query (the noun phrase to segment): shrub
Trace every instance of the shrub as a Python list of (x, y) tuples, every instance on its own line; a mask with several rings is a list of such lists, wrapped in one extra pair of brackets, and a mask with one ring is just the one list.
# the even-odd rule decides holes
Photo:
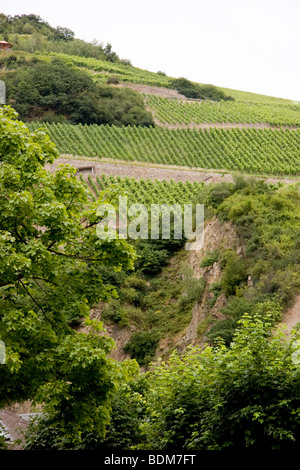
[(138, 245), (138, 258), (136, 261), (136, 269), (144, 273), (149, 274), (153, 274), (157, 273), (161, 271), (162, 267), (167, 265), (169, 257), (169, 254), (167, 250), (160, 249), (156, 249), (155, 244), (148, 243), (141, 240)]
[(55, 58), (49, 63), (39, 62), (35, 63), (26, 63), (21, 68), (17, 63), (17, 58), (11, 54), (6, 64), (7, 68), (16, 68), (16, 70), (2, 73), (0, 77), (7, 83), (7, 103), (12, 104), (22, 119), (27, 121), (41, 119), (52, 122), (61, 122), (61, 116), (73, 124), (105, 124), (121, 126), (125, 125), (154, 126), (154, 122), (151, 113), (147, 111), (142, 97), (134, 91), (129, 89), (121, 89), (94, 83), (91, 77), (85, 72), (74, 68)]
[(255, 450), (298, 450), (300, 441), (299, 399), (300, 381), (299, 366), (292, 361), (293, 350), (280, 332), (273, 333), (274, 321), (267, 314), (264, 318), (245, 315), (240, 323), (231, 348), (227, 348), (220, 343), (217, 348), (190, 348), (181, 357), (175, 352), (167, 364), (161, 361), (157, 362), (148, 374), (150, 387), (146, 397), (149, 411), (144, 421), (146, 442), (143, 448), (170, 451), (178, 449), (201, 450), (228, 450), (237, 451), (242, 449)]
[(240, 285), (242, 283), (246, 283), (248, 275), (246, 265), (246, 260), (239, 256), (233, 251), (229, 250), (226, 257), (226, 265), (223, 274), (221, 282), (222, 288), (224, 292), (227, 296), (236, 294), (236, 290)]
[(185, 293), (180, 297), (179, 306), (183, 307), (189, 304), (192, 304), (196, 302), (201, 302), (205, 288), (206, 284), (205, 280), (202, 278), (198, 279), (195, 278), (191, 279), (188, 287)]
[(218, 261), (219, 255), (219, 251), (217, 250), (212, 251), (214, 252), (209, 252), (206, 257), (203, 258), (200, 264), (200, 265), (202, 268), (211, 266), (216, 262)]
[(102, 313), (102, 317), (104, 321), (112, 321), (113, 323), (117, 323), (120, 327), (127, 326), (129, 323), (129, 319), (127, 310), (122, 305), (119, 299), (113, 299), (109, 304), (105, 306)]
[(106, 83), (109, 84), (113, 84), (115, 85), (120, 83), (120, 81), (118, 77), (114, 77), (112, 76), (108, 78)]
[(223, 101), (233, 100), (233, 98), (227, 95), (222, 91), (213, 85), (201, 85), (191, 82), (185, 78), (180, 77), (182, 78), (176, 79), (172, 82), (172, 87), (185, 96), (189, 98), (198, 99), (202, 99), (204, 100), (209, 99), (214, 101), (218, 101), (225, 100)]
[(124, 346), (124, 352), (129, 354), (132, 359), (136, 359), (138, 363), (142, 366), (147, 364), (154, 358), (159, 339), (157, 333), (156, 335), (154, 332), (143, 331), (139, 332), (134, 332), (129, 342)]

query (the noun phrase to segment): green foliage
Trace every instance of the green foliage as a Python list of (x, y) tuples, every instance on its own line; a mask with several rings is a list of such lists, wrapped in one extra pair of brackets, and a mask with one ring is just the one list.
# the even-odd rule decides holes
[(255, 317), (260, 316), (262, 320), (265, 314), (272, 316), (274, 321), (280, 320), (281, 311), (281, 307), (280, 303), (276, 297), (272, 298), (264, 297), (251, 299), (251, 300), (244, 297), (236, 297), (232, 296), (229, 300), (225, 307), (220, 310), (224, 316), (224, 319), (214, 321), (212, 326), (206, 334), (206, 337), (209, 344), (216, 346), (221, 339), (228, 348), (230, 346), (234, 338), (235, 333), (240, 321), (245, 313), (250, 316)]
[[(235, 264), (236, 269), (240, 272), (240, 278), (242, 282), (242, 266), (247, 269), (247, 274), (252, 276), (254, 284), (251, 296), (255, 291), (259, 295), (272, 295), (276, 292), (284, 306), (291, 300), (299, 285), (299, 263), (297, 235), (299, 230), (299, 210), (300, 206), (299, 193), (297, 187), (270, 187), (261, 182), (251, 184), (236, 192), (222, 203), (216, 211), (222, 220), (229, 220), (237, 225), (239, 234), (243, 237), (247, 254), (239, 269), (237, 260)], [(229, 278), (228, 289), (232, 291)], [(227, 270), (230, 279), (230, 266)]]
[(197, 90), (201, 98), (208, 99), (215, 101), (222, 101), (220, 100), (227, 101), (234, 101), (234, 97), (225, 94), (222, 90), (218, 89), (215, 85), (206, 84), (197, 87)]
[(130, 358), (136, 359), (139, 365), (143, 366), (147, 364), (154, 358), (155, 354), (158, 344), (159, 338), (157, 334), (152, 331), (141, 331), (133, 333), (130, 340), (124, 347), (124, 352), (130, 354)]
[(114, 62), (118, 61), (118, 57), (116, 53), (112, 51), (112, 45), (108, 43), (104, 49), (104, 53), (106, 58), (109, 62)]
[(103, 308), (102, 316), (101, 316), (104, 322), (108, 323), (112, 322), (117, 324), (121, 327), (128, 326), (129, 324), (129, 320), (128, 313), (127, 309), (123, 307), (121, 301), (117, 299), (113, 299), (110, 303)]
[(202, 268), (211, 266), (216, 262), (218, 261), (219, 257), (219, 250), (215, 250), (212, 252), (208, 252), (208, 253), (202, 260), (200, 264), (200, 265)]
[(233, 251), (229, 251), (226, 253), (226, 257), (225, 266), (221, 282), (222, 288), (224, 292), (227, 296), (234, 295), (237, 293), (237, 289), (242, 285), (245, 285), (247, 280), (247, 264), (246, 260), (239, 256)]
[(188, 305), (193, 306), (194, 302), (200, 303), (205, 289), (206, 285), (204, 278), (200, 278), (198, 279), (194, 277), (194, 272), (190, 269), (186, 269), (184, 273), (183, 286), (184, 290), (179, 300), (179, 307), (184, 307)]
[(222, 309), (224, 318), (215, 322), (206, 334), (207, 340), (214, 345), (220, 336), (228, 347), (233, 338), (237, 323), (245, 312), (252, 314), (256, 307), (265, 301), (274, 302), (279, 312), (290, 304), (299, 289), (300, 283), (300, 268), (298, 248), (298, 239), (300, 214), (299, 193), (297, 186), (268, 185), (261, 181), (256, 181), (252, 178), (237, 177), (234, 183), (226, 184), (208, 185), (200, 189), (193, 202), (200, 202), (213, 209), (219, 219), (232, 223), (236, 230), (241, 249), (238, 255), (235, 249), (217, 250), (220, 252), (210, 253), (202, 261), (201, 267), (210, 266), (213, 262), (218, 260), (223, 274), (215, 289), (214, 296), (208, 306), (212, 308), (221, 293), (225, 294), (228, 300), (227, 306)]
[(171, 255), (175, 253), (183, 247), (186, 241), (184, 236), (180, 239), (175, 238), (173, 221), (170, 222), (170, 237), (163, 239), (162, 236), (162, 228), (160, 224), (159, 239), (152, 239), (150, 228), (149, 231), (149, 238), (145, 240), (143, 239), (138, 239), (135, 245), (136, 251), (137, 252), (136, 269), (146, 274), (156, 274), (160, 272), (163, 267), (167, 265)]
[[(134, 326), (137, 333), (149, 332), (156, 339), (164, 339), (169, 338), (168, 342), (170, 347), (175, 334), (183, 330), (188, 324), (191, 318), (191, 313), (195, 302), (200, 302), (205, 288), (205, 283), (203, 279), (195, 279), (191, 270), (186, 267), (186, 259), (187, 253), (183, 250), (168, 258), (170, 262), (164, 269), (157, 273), (152, 269), (145, 280), (142, 272), (138, 272), (134, 275), (127, 275), (118, 288), (118, 299), (110, 301), (103, 311), (102, 319), (105, 323), (114, 322), (121, 327)], [(148, 353), (142, 361), (144, 365), (151, 359)]]
[(198, 99), (209, 99), (215, 101), (219, 101), (223, 100), (226, 101), (233, 100), (233, 98), (227, 95), (222, 91), (213, 85), (202, 85), (196, 84), (184, 78), (179, 78), (172, 81), (172, 87), (185, 96), (189, 98)]
[(26, 432), (26, 438), (24, 450), (99, 450), (112, 449), (118, 451), (128, 450), (142, 442), (142, 435), (140, 427), (140, 423), (141, 417), (145, 410), (145, 404), (143, 398), (144, 391), (148, 388), (144, 378), (142, 375), (135, 377), (135, 380), (125, 381), (115, 392), (111, 400), (111, 416), (105, 437), (95, 431), (87, 432), (82, 434), (80, 443), (73, 442), (67, 439), (61, 429), (59, 424), (48, 415), (43, 414), (31, 422)]
[(72, 123), (130, 125), (150, 126), (154, 125), (152, 117), (146, 110), (141, 96), (130, 89), (118, 89), (107, 86), (96, 85), (90, 76), (83, 71), (77, 70), (54, 57), (51, 62), (22, 63), (20, 58), (12, 61), (14, 56), (10, 56), (10, 62), (6, 65), (12, 70), (1, 74), (1, 78), (7, 83), (7, 102), (13, 105), (23, 120), (39, 120), (54, 122), (61, 122), (68, 121)]
[(113, 84), (115, 85), (120, 83), (119, 78), (117, 77), (112, 77), (114, 76), (110, 77), (107, 80), (107, 84)]
[(245, 96), (234, 101), (217, 101), (205, 100), (201, 101), (187, 100), (177, 100), (154, 95), (147, 95), (147, 104), (154, 114), (157, 119), (163, 124), (185, 125), (192, 124), (211, 123), (229, 123), (234, 125), (235, 123), (248, 124), (268, 123), (272, 126), (300, 126), (299, 105), (287, 100), (281, 102), (277, 100), (265, 102), (265, 97), (261, 96), (254, 100)]
[[(214, 128), (201, 130), (191, 129), (165, 129), (157, 126), (153, 128), (103, 126), (76, 126), (68, 124), (50, 124), (45, 127), (62, 154), (67, 154), (97, 157), (130, 162), (143, 162), (211, 169), (224, 169), (245, 172), (255, 174), (274, 174), (279, 175), (296, 174), (300, 172), (298, 145), (300, 130), (278, 129), (222, 129)], [(33, 129), (39, 128), (40, 123), (33, 123), (29, 126)], [(225, 184), (223, 190), (218, 196), (226, 196)]]
[(146, 441), (138, 448), (157, 449), (171, 451), (176, 449), (203, 450), (216, 450), (225, 449), (232, 450), (251, 449), (255, 450), (294, 449), (299, 448), (300, 436), (299, 406), (300, 376), (299, 366), (292, 361), (292, 347), (283, 340), (283, 334), (279, 332), (272, 334), (274, 323), (274, 315), (254, 318), (245, 314), (240, 323), (230, 350), (221, 344), (215, 348), (207, 347), (203, 350), (191, 348), (181, 357), (174, 353), (167, 364), (159, 360), (147, 374), (150, 388), (145, 398), (148, 404), (148, 412), (144, 419), (143, 426)]
[(21, 50), (31, 52), (36, 51), (51, 52), (58, 52), (86, 57), (91, 57), (109, 61), (113, 60), (119, 62), (120, 60), (116, 53), (112, 51), (110, 43), (105, 47), (95, 41), (91, 43), (75, 38), (72, 30), (66, 27), (58, 26), (55, 28), (38, 16), (33, 14), (27, 15), (23, 15), (7, 16), (1, 13), (0, 18), (0, 34), (6, 37), (13, 42), (14, 50)]
[[(116, 363), (107, 357), (114, 344), (112, 339), (98, 334), (102, 329), (102, 323), (89, 320), (89, 309), (101, 300), (106, 301), (115, 295), (114, 287), (102, 280), (100, 266), (106, 266), (117, 271), (122, 269), (129, 270), (133, 268), (134, 254), (132, 247), (124, 240), (106, 241), (98, 239), (95, 228), (100, 219), (96, 214), (98, 204), (90, 205), (85, 187), (75, 176), (75, 169), (67, 165), (61, 166), (55, 174), (48, 173), (44, 168), (45, 163), (52, 163), (58, 154), (45, 132), (30, 133), (24, 123), (17, 121), (15, 111), (5, 106), (0, 109), (0, 215), (0, 317), (0, 338), (6, 345), (6, 366), (0, 368), (0, 388), (1, 406), (29, 399), (45, 404), (44, 410), (58, 423), (67, 440), (80, 443), (82, 431), (89, 432), (92, 428), (104, 437), (106, 426), (109, 422), (109, 399), (120, 379), (133, 373), (135, 366)], [(78, 333), (70, 327), (70, 320), (80, 317), (91, 328), (88, 334)]]
[(215, 209), (216, 208), (220, 205), (220, 203), (230, 196), (233, 190), (233, 186), (232, 183), (219, 183), (219, 184), (211, 186), (208, 194), (204, 201), (204, 204)]
[(154, 243), (148, 243), (143, 240), (139, 240), (139, 242), (137, 245), (137, 251), (138, 257), (136, 261), (136, 269), (144, 273), (149, 274), (155, 274), (161, 271), (162, 267), (167, 265), (170, 256), (167, 250), (160, 249), (160, 247), (156, 248)]
[(193, 83), (188, 80), (184, 78), (178, 78), (172, 82), (172, 87), (178, 91), (180, 93), (189, 98), (199, 99), (200, 97), (197, 88)]

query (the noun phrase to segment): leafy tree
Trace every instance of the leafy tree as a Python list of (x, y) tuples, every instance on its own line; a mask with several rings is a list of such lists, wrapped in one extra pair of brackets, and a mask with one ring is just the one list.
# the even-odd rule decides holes
[(116, 53), (112, 51), (112, 45), (108, 43), (105, 47), (104, 49), (104, 53), (106, 58), (109, 62), (116, 62), (118, 59), (118, 57)]
[(264, 315), (254, 317), (244, 314), (230, 348), (221, 343), (215, 348), (207, 347), (203, 350), (191, 347), (181, 358), (178, 353), (174, 353), (168, 364), (160, 361), (153, 365), (148, 375), (150, 387), (145, 399), (148, 404), (148, 412), (145, 416), (143, 424), (146, 440), (139, 448), (174, 450), (179, 448), (196, 450), (247, 449), (271, 450), (278, 449), (298, 449), (300, 445), (300, 367), (293, 359), (294, 346), (286, 341), (284, 333), (279, 330), (273, 335), (274, 313), (265, 306)]
[(67, 441), (59, 424), (48, 415), (42, 415), (35, 418), (30, 424), (26, 432), (26, 439), (24, 450), (103, 450), (107, 449), (120, 451), (129, 450), (143, 441), (142, 430), (140, 426), (141, 418), (146, 408), (143, 396), (148, 386), (142, 374), (136, 378), (123, 383), (118, 389), (111, 400), (111, 418), (105, 438), (95, 431), (83, 433), (80, 443)]
[(54, 36), (54, 38), (58, 40), (69, 41), (73, 40), (75, 35), (73, 31), (68, 28), (60, 26), (58, 26), (55, 31)]
[[(102, 279), (100, 266), (116, 269), (132, 269), (134, 255), (132, 247), (124, 240), (101, 241), (97, 236), (95, 227), (100, 219), (96, 214), (97, 204), (89, 204), (86, 190), (75, 174), (75, 169), (69, 166), (62, 166), (53, 175), (44, 169), (45, 163), (52, 163), (58, 154), (48, 136), (41, 130), (32, 135), (26, 126), (17, 120), (16, 112), (9, 107), (1, 107), (0, 112), (0, 217), (0, 339), (6, 344), (6, 365), (0, 368), (0, 406), (29, 399), (45, 404), (45, 410), (61, 428), (67, 441), (80, 443), (82, 431), (89, 432), (92, 428), (101, 436), (105, 435), (106, 426), (109, 422), (110, 397), (120, 381), (135, 372), (134, 362), (120, 364), (107, 357), (114, 345), (112, 339), (102, 334), (102, 323), (89, 320), (89, 310), (96, 302), (114, 297), (114, 288)], [(73, 317), (81, 318), (89, 327), (89, 333), (80, 333), (69, 327)]]
[(39, 119), (47, 120), (49, 115), (67, 120), (72, 123), (129, 125), (154, 126), (152, 115), (146, 110), (142, 97), (131, 89), (116, 89), (112, 87), (96, 85), (87, 73), (75, 69), (54, 58), (49, 64), (39, 61), (35, 63), (22, 63), (15, 57), (12, 64), (12, 55), (5, 60), (7, 67), (14, 70), (1, 74), (1, 78), (7, 83), (7, 103), (13, 105), (22, 119), (29, 121)]

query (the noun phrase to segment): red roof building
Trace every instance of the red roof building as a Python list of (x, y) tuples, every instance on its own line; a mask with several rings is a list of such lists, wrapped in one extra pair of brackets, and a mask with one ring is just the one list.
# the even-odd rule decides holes
[(17, 441), (24, 439), (23, 433), (26, 429), (28, 425), (28, 420), (23, 417), (12, 412), (11, 411), (2, 409), (0, 412), (0, 420), (1, 428), (0, 432), (5, 438), (6, 443), (7, 443), (10, 450), (22, 450), (22, 444)]
[(0, 41), (0, 50), (5, 50), (3, 51), (11, 50), (13, 45), (10, 43), (6, 41)]

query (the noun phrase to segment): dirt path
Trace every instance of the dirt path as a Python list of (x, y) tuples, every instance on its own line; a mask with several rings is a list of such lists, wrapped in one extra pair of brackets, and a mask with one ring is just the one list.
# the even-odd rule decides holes
[(178, 92), (177, 90), (154, 86), (130, 83), (123, 83), (113, 86), (120, 87), (125, 87), (130, 88), (139, 93), (146, 95), (145, 102), (147, 110), (152, 114), (155, 124), (160, 127), (171, 129), (185, 129), (189, 128), (194, 129), (204, 129), (215, 128), (222, 129), (249, 128), (262, 129), (266, 128), (271, 129), (283, 129), (296, 130), (300, 128), (297, 126), (274, 126), (267, 123), (232, 123), (228, 122), (222, 123), (200, 123), (190, 122), (189, 124), (177, 123), (174, 124), (170, 123), (163, 123), (157, 119), (153, 110), (151, 107), (147, 106), (147, 95), (153, 95), (164, 98), (174, 99), (181, 101), (196, 103), (200, 104), (204, 100), (199, 100), (188, 98)]
[[(161, 87), (148, 85), (129, 83), (122, 83), (118, 85), (114, 85), (117, 87), (125, 87), (133, 89), (134, 91), (148, 95), (153, 95), (161, 97), (166, 98), (178, 99), (186, 101), (192, 101), (178, 92), (178, 90)], [(193, 101), (197, 101), (198, 100), (193, 100)]]
[[(102, 174), (125, 177), (133, 177), (137, 179), (147, 179), (168, 180), (173, 179), (175, 182), (182, 181), (213, 183), (224, 182), (233, 182), (235, 172), (231, 172), (221, 169), (217, 171), (211, 169), (180, 167), (175, 167), (164, 165), (157, 165), (153, 166), (137, 162), (128, 163), (124, 162), (100, 160), (99, 159), (84, 157), (77, 157), (69, 155), (63, 155), (51, 165), (47, 165), (46, 168), (51, 171), (55, 171), (59, 164), (69, 164), (77, 168), (93, 167), (80, 172), (85, 176), (89, 174), (98, 175)], [(300, 181), (300, 177), (288, 177), (284, 178), (270, 177), (261, 177), (268, 183), (273, 183), (282, 182), (286, 184), (294, 184)]]
[(69, 164), (80, 169), (87, 166), (92, 166), (94, 170), (82, 170), (81, 173), (85, 176), (88, 174), (98, 175), (102, 174), (125, 177), (133, 177), (137, 179), (145, 178), (161, 180), (168, 180), (173, 179), (174, 181), (207, 182), (232, 181), (233, 179), (232, 175), (224, 171), (224, 176), (220, 173), (215, 172), (208, 170), (189, 169), (185, 167), (181, 167), (175, 168), (161, 165), (153, 166), (145, 165), (137, 163), (133, 164), (120, 163), (89, 159), (82, 159), (69, 156), (65, 156), (56, 160), (54, 164), (46, 166), (51, 171), (55, 171), (55, 170), (59, 164)]
[(286, 331), (287, 336), (289, 336), (292, 330), (296, 325), (296, 324), (300, 322), (300, 294), (298, 294), (295, 299), (293, 304), (287, 311), (283, 316), (281, 323), (282, 324), (286, 325), (287, 328)]
[(282, 129), (297, 130), (300, 128), (296, 126), (273, 126), (267, 123), (228, 123), (230, 122), (222, 123), (206, 123), (208, 122), (198, 124), (191, 121), (189, 124), (178, 123), (174, 124), (168, 123), (164, 123), (160, 121), (156, 118), (154, 112), (147, 106), (147, 110), (152, 113), (153, 120), (156, 126), (170, 129), (194, 129), (198, 130), (203, 129), (237, 129), (253, 129), (251, 128), (260, 129)]

